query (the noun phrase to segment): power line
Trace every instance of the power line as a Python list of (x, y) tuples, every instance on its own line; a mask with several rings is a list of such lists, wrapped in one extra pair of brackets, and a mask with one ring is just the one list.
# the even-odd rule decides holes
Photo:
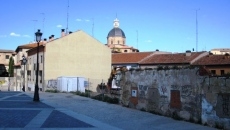
[(94, 18), (92, 18), (92, 37), (94, 37)]
[(45, 16), (45, 13), (41, 13), (43, 16), (42, 25), (42, 29), (44, 31), (42, 31), (44, 35), (45, 30), (44, 29)]
[(137, 50), (138, 48), (138, 30), (136, 30), (137, 36)]
[[(35, 28), (36, 22), (39, 20), (30, 20), (34, 22), (33, 33), (35, 33)], [(35, 40), (35, 34), (34, 36), (34, 42)]]

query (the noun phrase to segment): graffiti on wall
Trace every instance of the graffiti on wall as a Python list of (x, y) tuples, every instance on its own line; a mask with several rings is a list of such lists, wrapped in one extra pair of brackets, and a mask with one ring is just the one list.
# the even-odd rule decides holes
[(2, 85), (6, 83), (6, 80), (0, 80), (0, 85)]
[(221, 93), (220, 95), (219, 93), (217, 99), (216, 112), (219, 117), (228, 118), (230, 117), (230, 94), (228, 93)]
[(185, 85), (181, 86), (177, 85), (171, 85), (171, 90), (179, 90), (181, 93), (181, 97), (184, 98), (185, 98), (191, 95), (192, 93), (192, 86), (190, 85)]
[(171, 85), (171, 90), (180, 90), (180, 86), (176, 85)]
[(160, 87), (161, 95), (166, 95), (167, 93), (167, 88), (164, 86), (162, 86)]
[(184, 85), (182, 86), (181, 87), (181, 97), (185, 98), (186, 97), (190, 96), (192, 93), (192, 86), (190, 85)]
[(49, 80), (48, 79), (47, 88), (57, 89), (57, 80), (53, 79)]
[(148, 86), (141, 84), (138, 85), (138, 91), (139, 89), (138, 93), (138, 97), (141, 99), (145, 99), (147, 94), (148, 88)]

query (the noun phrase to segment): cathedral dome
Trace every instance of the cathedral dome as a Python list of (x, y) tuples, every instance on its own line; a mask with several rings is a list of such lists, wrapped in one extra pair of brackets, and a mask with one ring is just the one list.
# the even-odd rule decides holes
[(107, 38), (112, 37), (119, 37), (126, 38), (124, 32), (123, 33), (122, 29), (116, 27), (111, 30), (110, 31), (108, 34)]

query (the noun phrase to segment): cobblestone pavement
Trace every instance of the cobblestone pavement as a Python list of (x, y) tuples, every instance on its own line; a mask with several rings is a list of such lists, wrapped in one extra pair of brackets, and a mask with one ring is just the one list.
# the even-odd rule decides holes
[[(79, 96), (68, 93), (51, 93), (39, 92), (41, 103), (49, 104), (49, 107), (53, 107), (52, 110), (53, 110), (51, 114), (51, 110), (48, 119), (41, 127), (44, 128), (64, 128), (60, 125), (63, 123), (71, 123), (66, 125), (71, 128), (75, 128), (77, 123), (79, 123), (82, 129), (86, 127), (89, 129), (96, 129), (94, 128), (103, 129), (114, 129), (137, 130), (172, 130), (170, 129), (179, 130), (211, 130), (215, 128), (213, 128), (183, 121), (178, 121), (167, 117), (155, 115), (150, 113), (137, 110), (120, 106), (120, 105), (111, 104), (99, 101), (89, 98)], [(31, 92), (24, 93), (33, 98), (33, 93)], [(71, 117), (63, 117), (63, 113), (68, 115)], [(73, 118), (78, 119), (76, 122), (72, 122)], [(56, 117), (57, 114), (60, 117)], [(106, 123), (109, 126), (105, 126)], [(53, 121), (50, 119), (54, 119)]]
[[(84, 130), (88, 129), (92, 130), (101, 129), (119, 129), (117, 128), (101, 122), (92, 118), (82, 115), (76, 113), (67, 108), (68, 109), (50, 105), (45, 102), (41, 101), (42, 102), (34, 102), (32, 98), (32, 93), (12, 92), (5, 92), (1, 91), (0, 94), (0, 130), (14, 130), (29, 129), (27, 130), (36, 129), (40, 129), (44, 130), (49, 129), (61, 129), (59, 130), (66, 129), (84, 129)], [(42, 98), (40, 99), (44, 100), (46, 99)], [(43, 93), (40, 94), (43, 95)]]

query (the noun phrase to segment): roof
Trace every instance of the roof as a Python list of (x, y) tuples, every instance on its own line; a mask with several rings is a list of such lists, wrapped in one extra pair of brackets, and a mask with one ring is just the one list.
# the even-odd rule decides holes
[(120, 64), (124, 63), (122, 64), (129, 63), (139, 63), (140, 61), (148, 56), (150, 56), (150, 55), (154, 53), (152, 52), (134, 52), (132, 53), (113, 53), (112, 56), (112, 64)]
[[(37, 41), (36, 43), (32, 43), (21, 45), (16, 48), (16, 51), (17, 53), (19, 48), (25, 49), (29, 49), (37, 47)], [(39, 45), (43, 45), (44, 43), (42, 40), (39, 44)]]
[(107, 38), (110, 37), (121, 37), (126, 38), (124, 33), (122, 29), (115, 27), (117, 28), (114, 28), (111, 30), (110, 31), (108, 34)]
[(203, 57), (192, 64), (195, 65), (230, 65), (230, 56), (228, 55), (210, 55)]
[(201, 54), (205, 52), (190, 52), (191, 55), (186, 56), (186, 53), (182, 53), (166, 54), (158, 54), (152, 55), (149, 57), (145, 59), (141, 62), (139, 63), (142, 64), (185, 64), (189, 63)]
[(0, 52), (2, 52), (5, 53), (3, 52), (10, 53), (14, 53), (14, 50), (10, 50), (0, 49)]

